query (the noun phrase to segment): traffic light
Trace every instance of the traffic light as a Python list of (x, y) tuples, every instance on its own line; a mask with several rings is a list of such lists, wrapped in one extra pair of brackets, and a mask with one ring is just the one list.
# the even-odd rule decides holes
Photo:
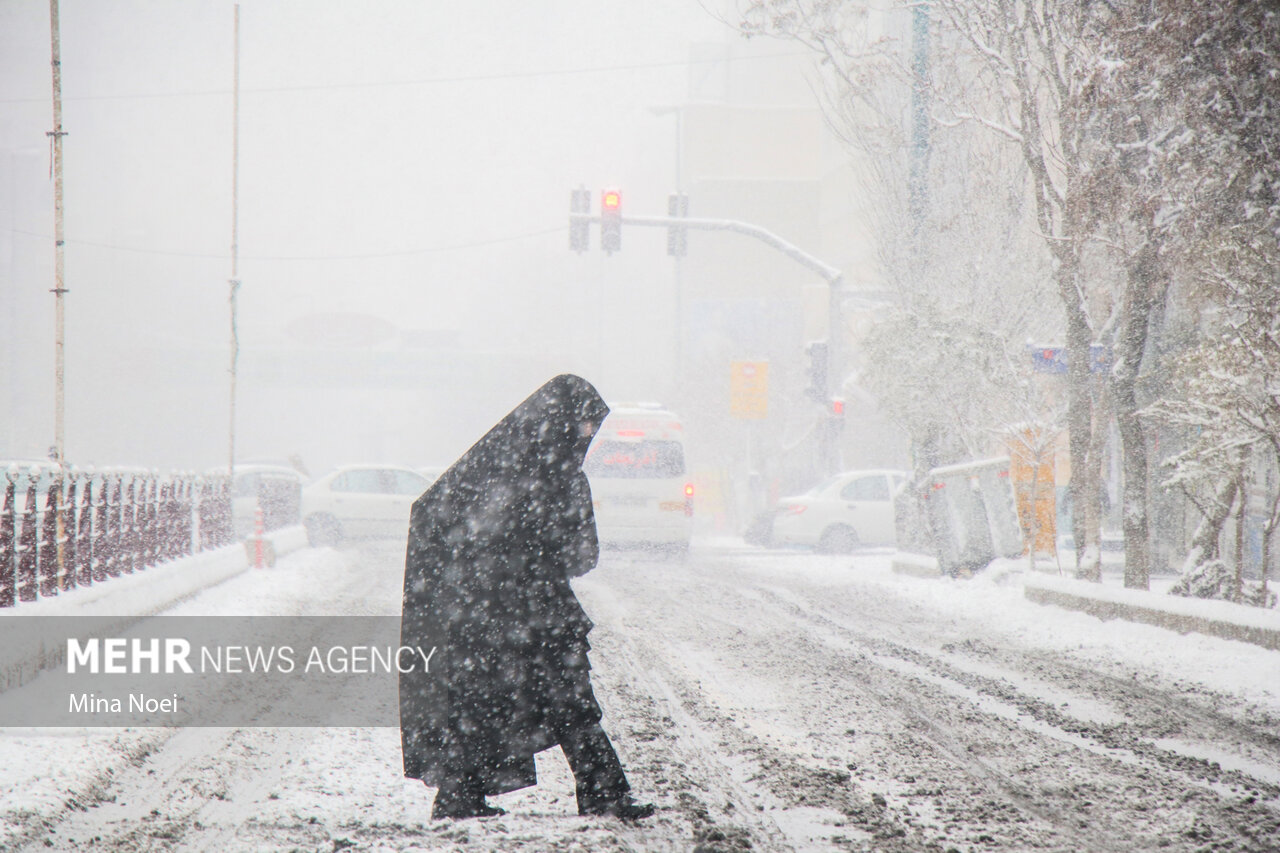
[(806, 345), (806, 352), (808, 360), (806, 370), (808, 385), (805, 390), (806, 395), (818, 402), (825, 403), (828, 398), (827, 384), (828, 372), (828, 346), (826, 342), (818, 341)]
[(618, 189), (607, 189), (602, 192), (601, 201), (601, 245), (603, 250), (610, 254), (621, 249), (621, 195)]
[[(667, 254), (674, 257), (684, 257), (687, 253), (687, 226), (674, 224), (667, 227)], [(668, 198), (668, 216), (674, 218), (683, 218), (688, 216), (688, 195), (683, 193), (671, 193)]]
[[(571, 190), (569, 234), (569, 244), (572, 251), (581, 253), (587, 251), (589, 247), (589, 232), (590, 192), (585, 188)], [(581, 218), (577, 218), (572, 214), (582, 214)]]

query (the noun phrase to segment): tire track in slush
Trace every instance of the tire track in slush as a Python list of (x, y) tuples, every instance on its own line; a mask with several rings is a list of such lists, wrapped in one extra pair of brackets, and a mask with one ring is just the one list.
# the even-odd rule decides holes
[[(921, 740), (991, 794), (1016, 803), (1021, 810), (1038, 819), (1064, 837), (1063, 850), (1105, 849), (1107, 841), (1081, 832), (1074, 817), (1041, 806), (1034, 795), (1018, 782), (989, 764), (971, 756), (967, 745), (932, 718), (917, 710), (902, 711), (918, 704), (918, 696), (908, 697), (912, 702), (870, 686), (871, 679), (858, 678), (859, 689), (877, 700), (880, 714), (895, 718), (903, 729), (910, 729), (915, 739)], [(866, 834), (876, 850), (933, 850), (940, 841), (910, 831), (891, 806), (876, 800), (876, 795), (859, 791), (856, 784), (844, 813), (864, 826)], [(733, 720), (725, 720), (709, 709), (700, 708), (699, 716), (712, 725), (729, 726), (739, 749), (769, 757), (763, 771), (775, 770), (780, 762), (776, 751), (738, 729)], [(808, 657), (819, 656), (830, 644), (812, 640), (813, 626), (791, 619), (802, 631), (797, 639), (807, 644)], [(873, 657), (844, 644), (836, 644), (837, 651), (853, 655), (862, 661), (881, 666), (885, 673), (900, 676), (904, 674), (881, 664)], [(807, 849), (812, 840), (809, 836), (792, 836), (795, 849)], [(697, 697), (699, 690), (683, 681), (683, 693), (688, 697)], [(700, 705), (696, 698), (686, 698), (686, 703), (696, 709)], [(650, 650), (649, 659), (662, 660), (658, 650)], [(679, 680), (680, 676), (667, 668), (668, 675)], [(846, 838), (832, 844), (842, 846)], [(714, 619), (704, 611), (700, 616)], [(801, 659), (807, 655), (797, 655), (792, 659)]]
[[(818, 622), (823, 628), (816, 633), (828, 645), (854, 644), (887, 667), (969, 701), (1031, 733), (1053, 738), (1085, 753), (1131, 769), (1137, 776), (1126, 790), (1148, 790), (1153, 777), (1180, 791), (1185, 803), (1191, 794), (1203, 809), (1184, 834), (1195, 847), (1213, 831), (1204, 828), (1229, 824), (1238, 832), (1245, 850), (1274, 850), (1277, 843), (1264, 839), (1280, 837), (1280, 789), (1274, 783), (1238, 770), (1223, 771), (1216, 762), (1164, 749), (1117, 726), (1098, 726), (1066, 716), (1039, 699), (1024, 695), (1010, 684), (959, 672), (935, 655), (863, 633), (822, 612), (830, 605), (812, 603), (783, 588), (758, 584), (757, 590), (775, 599), (777, 605), (798, 622)], [(1043, 808), (1034, 796), (1022, 806), (1033, 811)], [(1134, 806), (1131, 802), (1113, 801), (1113, 812)], [(913, 715), (921, 715), (920, 705), (899, 705)], [(1061, 810), (1068, 831), (1072, 830), (1072, 812)], [(1161, 694), (1166, 707), (1170, 697)]]
[[(1224, 771), (1209, 761), (1159, 748), (1125, 722), (1103, 726), (1065, 714), (1040, 698), (1028, 695), (1006, 680), (985, 676), (959, 669), (938, 654), (868, 635), (786, 589), (774, 586), (757, 586), (760, 591), (772, 596), (798, 620), (810, 620), (833, 632), (824, 640), (834, 646), (850, 641), (876, 658), (881, 664), (938, 684), (947, 690), (994, 709), (995, 713), (1023, 726), (1076, 747), (1151, 770), (1185, 774), (1188, 782), (1218, 792), (1224, 783), (1245, 785), (1271, 800), (1280, 800), (1280, 786), (1273, 775), (1250, 775), (1244, 771)], [(1156, 714), (1181, 713), (1215, 729), (1220, 737), (1224, 728), (1234, 733), (1244, 732), (1261, 747), (1274, 749), (1280, 738), (1239, 721), (1180, 707), (1173, 711), (1168, 693), (1146, 690), (1144, 696), (1157, 703)]]
[[(949, 726), (924, 710), (926, 703), (904, 701), (905, 697), (877, 688), (873, 682), (865, 680), (861, 688), (876, 697), (884, 713), (891, 714), (955, 766), (980, 783), (990, 794), (1008, 799), (1021, 811), (1034, 817), (1054, 829), (1073, 850), (1107, 849), (1112, 840), (1086, 831), (1088, 827), (1080, 827), (1076, 814), (1048, 806), (1027, 786), (993, 764), (974, 756), (962, 737), (952, 732)], [(855, 655), (891, 673), (908, 679), (919, 678), (919, 673), (895, 665), (876, 652), (864, 636), (851, 641), (818, 629), (802, 608), (778, 608), (796, 624), (804, 627), (823, 646)], [(975, 697), (965, 691), (954, 691), (955, 697), (974, 702)], [(1053, 737), (1057, 733), (1038, 728), (1034, 733)], [(983, 713), (992, 713), (990, 706), (974, 703)], [(1077, 739), (1067, 739), (1070, 745), (1078, 747), (1084, 745)], [(1000, 714), (1001, 718), (1016, 721), (1016, 716)], [(756, 587), (767, 593), (774, 591), (766, 587)]]
[[(716, 813), (715, 820), (746, 832), (754, 850), (838, 850), (915, 851), (940, 849), (905, 823), (894, 809), (852, 781), (849, 773), (841, 769), (815, 765), (766, 742), (708, 703), (700, 688), (672, 664), (682, 650), (645, 639), (661, 632), (662, 624), (649, 623), (645, 631), (636, 624), (643, 618), (632, 608), (623, 605), (616, 590), (596, 583), (590, 586), (588, 610), (601, 616), (611, 630), (604, 660), (625, 659), (627, 677), (646, 686), (645, 694), (660, 701), (678, 734), (684, 763), (708, 765), (707, 800), (725, 800), (731, 809), (704, 802), (690, 805), (692, 809), (709, 808)], [(718, 621), (732, 630), (739, 622), (700, 609), (698, 619)], [(676, 608), (658, 606), (664, 613), (678, 612), (679, 601), (672, 601)], [(706, 850), (735, 850), (741, 848), (708, 846)]]
[[(915, 639), (910, 629), (932, 627), (921, 610), (915, 623), (904, 622), (901, 612), (891, 619), (865, 609), (858, 611), (859, 628), (852, 627), (830, 600), (816, 602), (777, 585), (761, 586), (777, 596), (789, 596), (792, 603), (821, 615), (833, 625), (859, 634), (864, 640), (890, 643), (894, 654), (903, 657), (915, 655), (927, 666), (947, 671), (954, 680), (1001, 681), (1008, 671), (984, 679), (982, 674), (957, 665), (957, 660), (975, 661), (984, 657), (999, 661), (998, 667), (1017, 674), (1019, 680), (1034, 679), (1048, 666), (1056, 685), (1111, 705), (1123, 716), (1132, 713), (1145, 713), (1145, 720), (1158, 721), (1168, 729), (1170, 714), (1178, 725), (1189, 723), (1205, 729), (1204, 735), (1219, 743), (1222, 739), (1242, 740), (1268, 757), (1280, 756), (1280, 717), (1246, 705), (1238, 697), (1216, 693), (1191, 685), (1163, 689), (1147, 686), (1137, 681), (1132, 673), (1119, 677), (1095, 666), (1085, 666), (1061, 652), (994, 645), (972, 636), (945, 642), (930, 651), (908, 645)], [(1234, 717), (1220, 710), (1221, 705), (1235, 706), (1241, 714), (1257, 716), (1257, 723)], [(1017, 689), (1017, 703), (1045, 704), (1036, 697), (1029, 697)], [(873, 622), (879, 634), (873, 638), (865, 629)], [(1275, 783), (1274, 773), (1257, 781)], [(897, 644), (889, 640), (889, 635), (897, 637)], [(909, 605), (919, 611), (918, 603)]]
[[(996, 800), (1009, 804), (1049, 832), (1033, 832), (1038, 847), (1060, 842), (1060, 849), (1106, 849), (1136, 834), (1158, 832), (1159, 827), (1140, 812), (1147, 806), (1118, 800), (1112, 803), (1122, 822), (1092, 819), (1080, 810), (1094, 805), (1071, 796), (1061, 805), (1046, 795), (1046, 779), (1019, 767), (1027, 783), (998, 766), (1016, 757), (995, 755), (988, 761), (974, 754), (973, 744), (1003, 726), (1043, 757), (1054, 754), (1053, 742), (1069, 750), (1071, 775), (1083, 780), (1099, 777), (1095, 799), (1109, 778), (1123, 791), (1144, 790), (1148, 773), (1157, 772), (1167, 787), (1184, 788), (1191, 782), (1175, 768), (1164, 767), (1145, 753), (1117, 752), (1114, 743), (1096, 743), (1078, 733), (1059, 729), (1048, 720), (1028, 719), (1023, 707), (1035, 700), (1011, 701), (1005, 689), (988, 696), (968, 678), (947, 682), (956, 672), (933, 672), (927, 664), (942, 662), (923, 653), (862, 634), (815, 611), (829, 605), (789, 599), (791, 592), (772, 590), (734, 572), (731, 565), (684, 567), (674, 575), (655, 568), (647, 579), (646, 593), (659, 588), (665, 596), (656, 613), (679, 613), (696, 594), (701, 624), (720, 622), (725, 631), (741, 622), (742, 605), (763, 607), (772, 616), (762, 621), (777, 625), (780, 618), (809, 650), (811, 662), (834, 650), (861, 691), (875, 700), (882, 712), (918, 740)], [(1260, 804), (1223, 803), (1218, 795), (1199, 799), (1200, 808), (1210, 816), (1235, 825), (1245, 849), (1267, 849), (1260, 841), (1273, 814)], [(995, 841), (988, 826), (978, 823), (976, 838)], [(946, 708), (962, 727), (935, 714), (935, 708)], [(611, 587), (624, 588), (624, 576), (606, 575)], [(665, 651), (650, 644), (646, 658), (661, 659)], [(1196, 844), (1193, 825), (1191, 834), (1176, 841)], [(631, 622), (638, 623), (637, 607), (631, 606)], [(697, 695), (699, 688), (686, 684), (688, 695)], [(1179, 845), (1162, 836), (1161, 841), (1179, 850)], [(663, 623), (659, 614), (652, 627), (660, 630)], [(728, 619), (719, 615), (730, 602)], [(614, 607), (623, 619), (627, 610)], [(680, 678), (669, 666), (663, 671)], [(1206, 794), (1203, 781), (1195, 787)], [(878, 674), (867, 678), (867, 667)], [(1234, 815), (1237, 806), (1247, 813)]]

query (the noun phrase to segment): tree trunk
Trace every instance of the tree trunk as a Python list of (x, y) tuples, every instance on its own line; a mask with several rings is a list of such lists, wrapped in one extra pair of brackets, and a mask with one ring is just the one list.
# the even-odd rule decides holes
[(1198, 526), (1192, 540), (1183, 568), (1185, 573), (1210, 560), (1218, 558), (1221, 533), (1234, 503), (1238, 484), (1237, 479), (1233, 476), (1224, 480), (1215, 496), (1215, 503), (1210, 509), (1210, 513), (1204, 517)]
[(1261, 579), (1261, 589), (1260, 600), (1265, 608), (1267, 600), (1268, 581), (1272, 540), (1272, 535), (1275, 529), (1275, 508), (1273, 504), (1272, 514), (1264, 526), (1261, 548), (1261, 565), (1260, 569)]
[[(1280, 489), (1271, 494), (1271, 504), (1268, 516), (1264, 524), (1261, 548), (1261, 592), (1260, 599), (1263, 607), (1267, 606), (1268, 581), (1272, 547), (1272, 538), (1275, 530), (1280, 522)], [(1264, 494), (1266, 490), (1264, 485)]]
[(1066, 310), (1067, 322), (1066, 351), (1067, 355), (1068, 445), (1071, 468), (1069, 491), (1071, 502), (1071, 525), (1076, 557), (1076, 576), (1082, 576), (1082, 554), (1088, 540), (1086, 520), (1090, 489), (1088, 473), (1092, 467), (1089, 453), (1092, 429), (1092, 406), (1089, 365), (1091, 334), (1083, 302), (1083, 294), (1078, 285), (1075, 258), (1066, 259), (1060, 252), (1057, 272), (1059, 293)]
[(1148, 589), (1150, 570), (1146, 430), (1138, 414), (1137, 383), (1148, 334), (1149, 319), (1153, 308), (1168, 286), (1167, 277), (1162, 276), (1153, 240), (1148, 239), (1128, 265), (1126, 289), (1111, 384), (1123, 459), (1122, 525), (1125, 544), (1124, 584), (1128, 588)]
[(1028, 571), (1034, 571), (1036, 563), (1036, 546), (1040, 530), (1038, 520), (1039, 476), (1041, 464), (1040, 459), (1040, 454), (1034, 454), (1028, 451), (1028, 456), (1032, 461), (1032, 474), (1030, 486), (1030, 497), (1028, 501), (1029, 511), (1028, 515), (1029, 527), (1029, 536), (1027, 548), (1028, 560)]
[(1101, 465), (1106, 444), (1111, 413), (1105, 382), (1096, 382), (1091, 374), (1089, 381), (1091, 388), (1097, 387), (1098, 393), (1092, 397), (1093, 413), (1088, 455), (1088, 468), (1081, 484), (1088, 498), (1084, 505), (1084, 538), (1080, 554), (1080, 578), (1101, 583), (1101, 555), (1102, 527), (1101, 510), (1102, 478)]
[(919, 517), (925, 524), (931, 550), (944, 570), (948, 561), (950, 532), (947, 526), (945, 514), (934, 510), (933, 502), (941, 499), (933, 494), (932, 481), (926, 474), (941, 464), (941, 436), (937, 428), (930, 428), (914, 445), (915, 466), (914, 477), (920, 486), (916, 496)]
[(1239, 481), (1235, 538), (1235, 569), (1232, 599), (1235, 603), (1241, 603), (1243, 583), (1245, 524), (1247, 511), (1247, 484), (1243, 468), (1238, 477)]

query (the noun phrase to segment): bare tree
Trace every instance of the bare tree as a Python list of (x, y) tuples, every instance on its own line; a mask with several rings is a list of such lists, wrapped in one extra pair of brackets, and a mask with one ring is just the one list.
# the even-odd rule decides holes
[(966, 121), (932, 122), (927, 132), (927, 149), (911, 114), (938, 100), (950, 102), (969, 98), (952, 63), (968, 61), (954, 50), (932, 50), (927, 75), (911, 42), (910, 13), (905, 5), (882, 15), (860, 4), (789, 1), (748, 3), (743, 13), (746, 32), (792, 39), (813, 48), (827, 77), (825, 109), (831, 127), (850, 148), (873, 217), (882, 274), (896, 298), (881, 309), (876, 326), (859, 348), (857, 382), (877, 396), (880, 408), (910, 436), (918, 476), (937, 465), (991, 453), (991, 445), (1008, 441), (1007, 425), (1043, 419), (1046, 406), (1039, 389), (1028, 380), (1027, 339), (1049, 337), (1061, 324), (1059, 313), (1043, 309), (1055, 300), (1048, 286), (1052, 260), (1037, 232), (1034, 209), (1025, 191), (1027, 167), (1004, 143), (993, 143), (987, 128)]
[[(1168, 0), (1155, 8), (1161, 15), (1143, 36), (1145, 60), (1162, 71), (1149, 76), (1163, 83), (1166, 110), (1175, 105), (1180, 129), (1164, 147), (1162, 172), (1170, 191), (1157, 220), (1165, 266), (1182, 270), (1193, 307), (1201, 313), (1200, 342), (1178, 362), (1179, 393), (1152, 407), (1151, 415), (1191, 429), (1193, 437), (1185, 451), (1168, 461), (1169, 484), (1200, 496), (1194, 502), (1204, 517), (1183, 570), (1190, 572), (1219, 556), (1218, 538), (1234, 501), (1243, 520), (1242, 472), (1248, 465), (1275, 473), (1280, 470), (1280, 317), (1275, 309), (1280, 296), (1280, 68), (1280, 14), (1266, 4), (1235, 2), (1201, 4), (1183, 0)], [(1280, 526), (1280, 490), (1273, 481), (1265, 498), (1268, 509), (1263, 524), (1263, 600), (1276, 527)]]
[[(977, 145), (974, 130), (986, 135), (985, 159), (1003, 163), (999, 142), (1016, 153), (1020, 170), (998, 172), (1018, 188), (1000, 204), (991, 193), (972, 206), (1005, 221), (1018, 221), (1012, 212), (1027, 203), (1061, 308), (1068, 363), (1066, 422), (1072, 467), (1071, 493), (1078, 574), (1098, 578), (1098, 477), (1109, 417), (1117, 422), (1123, 466), (1122, 518), (1126, 552), (1126, 586), (1146, 588), (1151, 568), (1148, 477), (1150, 438), (1141, 411), (1165, 392), (1149, 381), (1153, 344), (1178, 276), (1196, 286), (1188, 288), (1238, 319), (1214, 328), (1249, 341), (1247, 375), (1266, 377), (1276, 292), (1279, 176), (1277, 13), (1269, 4), (1183, 0), (931, 0), (933, 60), (926, 80), (904, 41), (905, 27), (884, 24), (908, 16), (906, 0), (879, 14), (863, 3), (813, 0), (757, 0), (747, 5), (747, 29), (795, 39), (815, 49), (838, 84), (830, 104), (849, 140), (872, 154), (882, 187), (905, 186), (906, 115), (912, 94), (927, 86), (932, 132), (945, 144)], [(953, 313), (933, 295), (954, 281), (938, 274), (943, 256), (927, 246), (882, 236), (889, 267), (903, 270), (904, 307), (940, 346)], [(1261, 401), (1237, 399), (1203, 404), (1252, 414), (1256, 439), (1265, 444), (1277, 426), (1262, 417)], [(1113, 355), (1104, 387), (1090, 376), (1092, 344), (1107, 344)], [(1208, 378), (1180, 389), (1215, 395), (1223, 373), (1208, 356), (1198, 359)], [(964, 247), (948, 246), (946, 260), (966, 257)], [(930, 185), (945, 175), (930, 162)], [(1221, 481), (1197, 493), (1222, 494)], [(940, 409), (947, 397), (928, 388)], [(899, 198), (893, 210), (909, 210)]]

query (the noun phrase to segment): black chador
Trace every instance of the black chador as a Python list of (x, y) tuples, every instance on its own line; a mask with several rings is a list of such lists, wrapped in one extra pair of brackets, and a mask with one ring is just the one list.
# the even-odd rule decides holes
[(569, 578), (595, 567), (599, 554), (590, 489), (581, 467), (589, 445), (609, 409), (593, 387), (578, 376), (560, 375), (547, 382), (486, 434), (414, 503), (410, 522), (403, 602), (402, 645), (437, 645), (430, 671), (400, 675), (401, 727), (405, 775), (437, 787), (433, 816), (464, 817), (498, 813), (483, 798), (536, 784), (534, 753), (561, 744), (575, 776), (580, 813), (637, 818), (652, 814), (652, 806), (634, 803), (618, 757), (600, 725), (601, 711), (591, 688), (587, 635), (592, 625), (569, 586)]

